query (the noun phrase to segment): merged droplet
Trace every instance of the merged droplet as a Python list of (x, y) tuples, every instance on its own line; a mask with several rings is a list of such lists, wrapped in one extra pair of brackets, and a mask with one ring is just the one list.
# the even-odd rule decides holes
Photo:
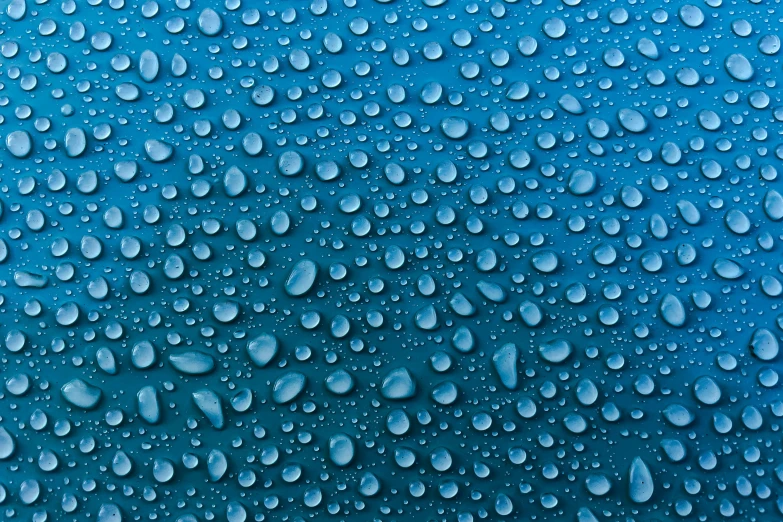
[(102, 395), (101, 389), (86, 382), (80, 379), (73, 379), (62, 386), (61, 391), (62, 397), (69, 403), (76, 407), (89, 410), (95, 408), (101, 399)]

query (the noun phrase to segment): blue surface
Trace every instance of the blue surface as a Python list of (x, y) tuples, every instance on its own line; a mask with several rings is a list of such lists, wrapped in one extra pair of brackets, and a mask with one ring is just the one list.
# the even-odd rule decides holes
[(271, 2), (3, 0), (0, 18), (0, 351), (4, 385), (0, 395), (0, 505), (3, 520), (99, 521), (508, 520), (565, 521), (776, 520), (783, 514), (779, 368), (782, 198), (777, 173), (781, 158), (780, 25), (773, 8), (760, 3), (555, 2), (359, 1)]

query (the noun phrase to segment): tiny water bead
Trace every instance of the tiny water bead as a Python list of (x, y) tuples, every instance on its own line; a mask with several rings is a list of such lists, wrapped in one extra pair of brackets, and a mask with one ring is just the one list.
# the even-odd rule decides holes
[(652, 6), (634, 2), (498, 2), (313, 0), (291, 6), (245, 0), (62, 0), (9, 0), (2, 5), (0, 100), (0, 350), (4, 350), (0, 400), (0, 504), (7, 519), (124, 521), (407, 520), (772, 520), (783, 516), (780, 381), (783, 269), (779, 259), (783, 198), (778, 178), (780, 40), (775, 18), (752, 3), (678, 1)]

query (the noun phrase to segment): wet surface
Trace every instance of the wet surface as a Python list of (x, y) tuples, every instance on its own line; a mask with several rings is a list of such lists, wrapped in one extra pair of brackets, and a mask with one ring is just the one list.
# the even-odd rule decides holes
[(530, 2), (318, 0), (286, 4), (247, 1), (5, 0), (0, 7), (0, 360), (0, 507), (4, 520), (108, 521), (499, 520), (772, 520), (783, 514), (779, 363), (783, 198), (779, 184), (781, 105), (778, 21), (773, 9), (756, 3)]

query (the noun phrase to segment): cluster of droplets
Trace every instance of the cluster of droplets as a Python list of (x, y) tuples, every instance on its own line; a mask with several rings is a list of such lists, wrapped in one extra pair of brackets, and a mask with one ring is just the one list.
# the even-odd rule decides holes
[(757, 4), (606, 2), (579, 1), (317, 0), (301, 5), (235, 0), (7, 0), (0, 16), (0, 291), (0, 509), (6, 520), (178, 520), (458, 520), (772, 520), (783, 514), (779, 354), (783, 268), (777, 256), (783, 207), (776, 166), (783, 156), (775, 129), (783, 120), (777, 77), (781, 69), (775, 14)]

